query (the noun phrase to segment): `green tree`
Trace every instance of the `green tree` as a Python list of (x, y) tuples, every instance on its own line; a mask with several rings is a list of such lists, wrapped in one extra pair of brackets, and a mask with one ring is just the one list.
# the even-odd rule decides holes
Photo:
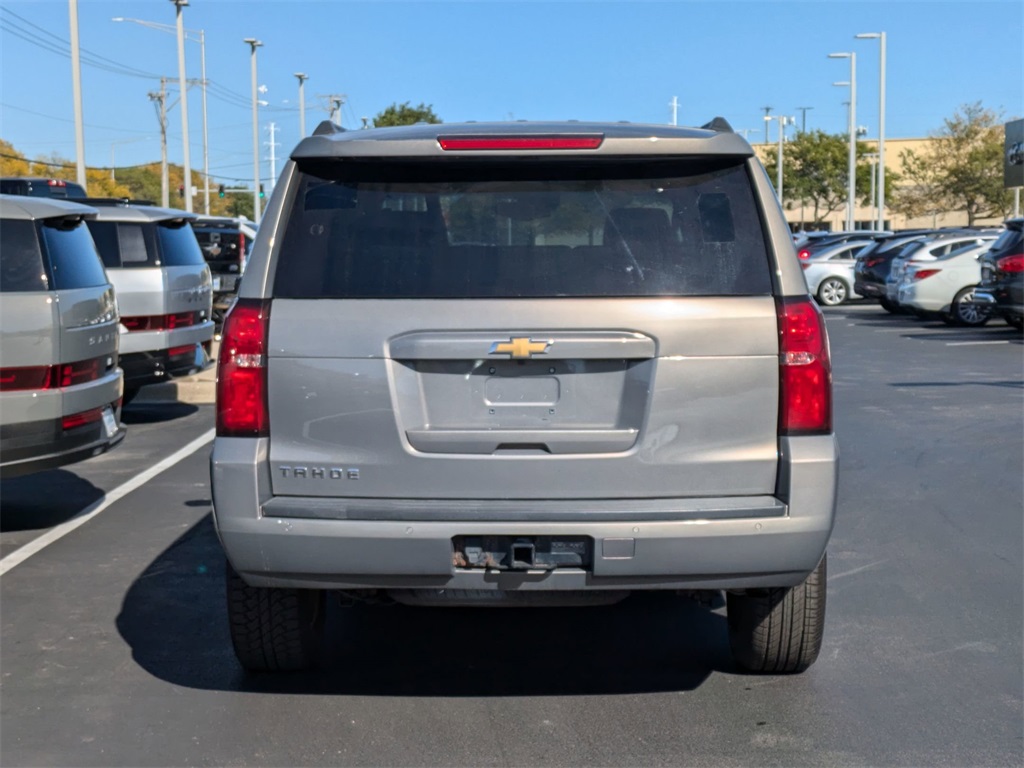
[(936, 212), (965, 212), (970, 226), (978, 219), (1008, 216), (1011, 205), (1011, 194), (1003, 185), (1003, 157), (1004, 131), (1001, 115), (976, 103), (961, 106), (950, 118), (945, 119), (943, 127), (935, 134), (928, 148), (919, 152), (905, 150), (900, 156), (902, 170), (906, 183), (900, 187), (892, 202), (892, 208), (910, 218)]
[(376, 115), (373, 120), (374, 127), (385, 127), (411, 125), (422, 122), (434, 124), (443, 122), (433, 111), (432, 106), (421, 103), (413, 108), (408, 101), (401, 104), (395, 103)]
[[(835, 135), (816, 130), (798, 133), (795, 138), (784, 145), (783, 160), (783, 192), (786, 201), (798, 201), (811, 208), (812, 224), (819, 224), (831, 214), (844, 208), (847, 201), (849, 145), (848, 135)], [(871, 167), (865, 156), (870, 153), (869, 147), (862, 142), (858, 142), (856, 148), (855, 190), (858, 201), (865, 205), (871, 205)], [(773, 152), (766, 158), (765, 166), (773, 183), (777, 177), (777, 154)], [(897, 179), (887, 173), (886, 188), (888, 197)]]

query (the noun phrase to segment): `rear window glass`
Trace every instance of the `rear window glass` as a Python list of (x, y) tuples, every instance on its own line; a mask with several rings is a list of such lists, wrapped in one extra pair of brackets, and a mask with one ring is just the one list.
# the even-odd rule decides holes
[(154, 226), (134, 223), (103, 221), (90, 221), (88, 225), (105, 266), (109, 268), (151, 267), (159, 265), (155, 239)]
[(1024, 249), (1024, 232), (1020, 229), (1006, 229), (996, 240), (992, 245), (990, 250), (992, 254), (1006, 255), (1011, 252), (1016, 253), (1021, 253)]
[(160, 259), (162, 266), (183, 266), (206, 265), (194, 232), (189, 224), (185, 223), (178, 225), (159, 225), (155, 227), (160, 248)]
[(103, 265), (97, 254), (93, 240), (87, 227), (81, 223), (70, 228), (57, 221), (47, 220), (42, 223), (40, 230), (50, 265), (55, 290), (67, 290), (108, 285), (108, 281)]
[(277, 263), (273, 295), (286, 298), (489, 298), (712, 295), (763, 295), (771, 293), (770, 269), (760, 216), (746, 166), (733, 160), (687, 162), (667, 158), (623, 160), (613, 162), (383, 162), (312, 163), (302, 165)]
[(2, 220), (0, 224), (0, 292), (44, 292), (50, 290), (50, 279), (45, 268), (34, 222), (26, 220)]

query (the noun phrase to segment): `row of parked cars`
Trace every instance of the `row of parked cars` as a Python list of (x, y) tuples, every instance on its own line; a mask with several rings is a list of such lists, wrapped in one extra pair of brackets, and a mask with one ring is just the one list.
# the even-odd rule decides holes
[(1024, 232), (1024, 218), (1012, 218), (999, 228), (960, 228), (890, 232), (847, 232), (805, 236), (797, 240), (798, 254), (808, 288), (821, 305), (834, 306), (856, 298), (875, 299), (890, 313), (907, 312), (927, 319), (940, 319), (952, 325), (980, 326), (999, 316), (1019, 330), (1024, 324)]
[(107, 451), (124, 438), (120, 409), (146, 385), (193, 374), (211, 365), (210, 353), (218, 318), (233, 297), (252, 237), (228, 226), (231, 220), (202, 219), (182, 211), (127, 200), (65, 197), (67, 187), (37, 180), (34, 193), (8, 183), (3, 186), (16, 194), (0, 194), (0, 473), (6, 478), (72, 463)]

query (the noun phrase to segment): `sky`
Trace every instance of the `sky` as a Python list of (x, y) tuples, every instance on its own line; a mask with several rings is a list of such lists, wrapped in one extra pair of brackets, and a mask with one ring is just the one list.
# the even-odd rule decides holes
[[(305, 72), (306, 132), (327, 117), (327, 95), (344, 94), (341, 125), (354, 130), (394, 103), (428, 104), (443, 122), (564, 119), (672, 123), (674, 98), (678, 125), (699, 125), (721, 115), (752, 142), (765, 141), (765, 106), (812, 129), (845, 134), (850, 87), (832, 85), (850, 80), (850, 60), (827, 58), (831, 52), (856, 52), (856, 117), (869, 139), (879, 136), (879, 40), (854, 40), (855, 33), (887, 32), (886, 138), (914, 138), (934, 134), (961, 105), (977, 102), (1009, 119), (1024, 116), (1024, 4), (1020, 0), (804, 2), (716, 0), (513, 2), (483, 0), (396, 2), (385, 0), (193, 0), (183, 11), (184, 26), (205, 36), (211, 183), (242, 184), (252, 179), (251, 55), (244, 38), (259, 38), (258, 65), (261, 178), (271, 180), (270, 127), (274, 123), (276, 173), (300, 138), (297, 72)], [(149, 93), (159, 90), (159, 76), (170, 77), (168, 103), (177, 102), (178, 62), (174, 3), (167, 0), (78, 0), (86, 164), (90, 166), (123, 166), (160, 161), (159, 123)], [(0, 0), (0, 136), (29, 157), (55, 153), (73, 160), (75, 143), (68, 0)], [(197, 84), (188, 93), (191, 166), (202, 171), (202, 96)], [(180, 165), (183, 155), (180, 105), (168, 112), (168, 159)], [(186, 41), (187, 78), (200, 80), (200, 44)], [(132, 18), (172, 27), (168, 32), (115, 18)], [(777, 123), (772, 121), (770, 140), (777, 141)]]

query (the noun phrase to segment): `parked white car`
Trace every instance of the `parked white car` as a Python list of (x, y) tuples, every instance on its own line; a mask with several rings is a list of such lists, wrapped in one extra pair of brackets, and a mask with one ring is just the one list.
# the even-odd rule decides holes
[(842, 243), (813, 253), (806, 259), (801, 261), (808, 292), (814, 296), (820, 305), (837, 306), (852, 298), (861, 298), (854, 290), (854, 270), (857, 254), (874, 241), (857, 240)]
[(929, 317), (939, 317), (951, 325), (982, 326), (991, 318), (991, 310), (983, 305), (973, 303), (974, 289), (981, 280), (981, 268), (978, 258), (988, 250), (995, 237), (982, 237), (979, 242), (971, 242), (946, 254), (927, 261), (912, 259), (907, 262), (898, 286), (898, 300), (901, 306), (906, 306), (920, 316)]

